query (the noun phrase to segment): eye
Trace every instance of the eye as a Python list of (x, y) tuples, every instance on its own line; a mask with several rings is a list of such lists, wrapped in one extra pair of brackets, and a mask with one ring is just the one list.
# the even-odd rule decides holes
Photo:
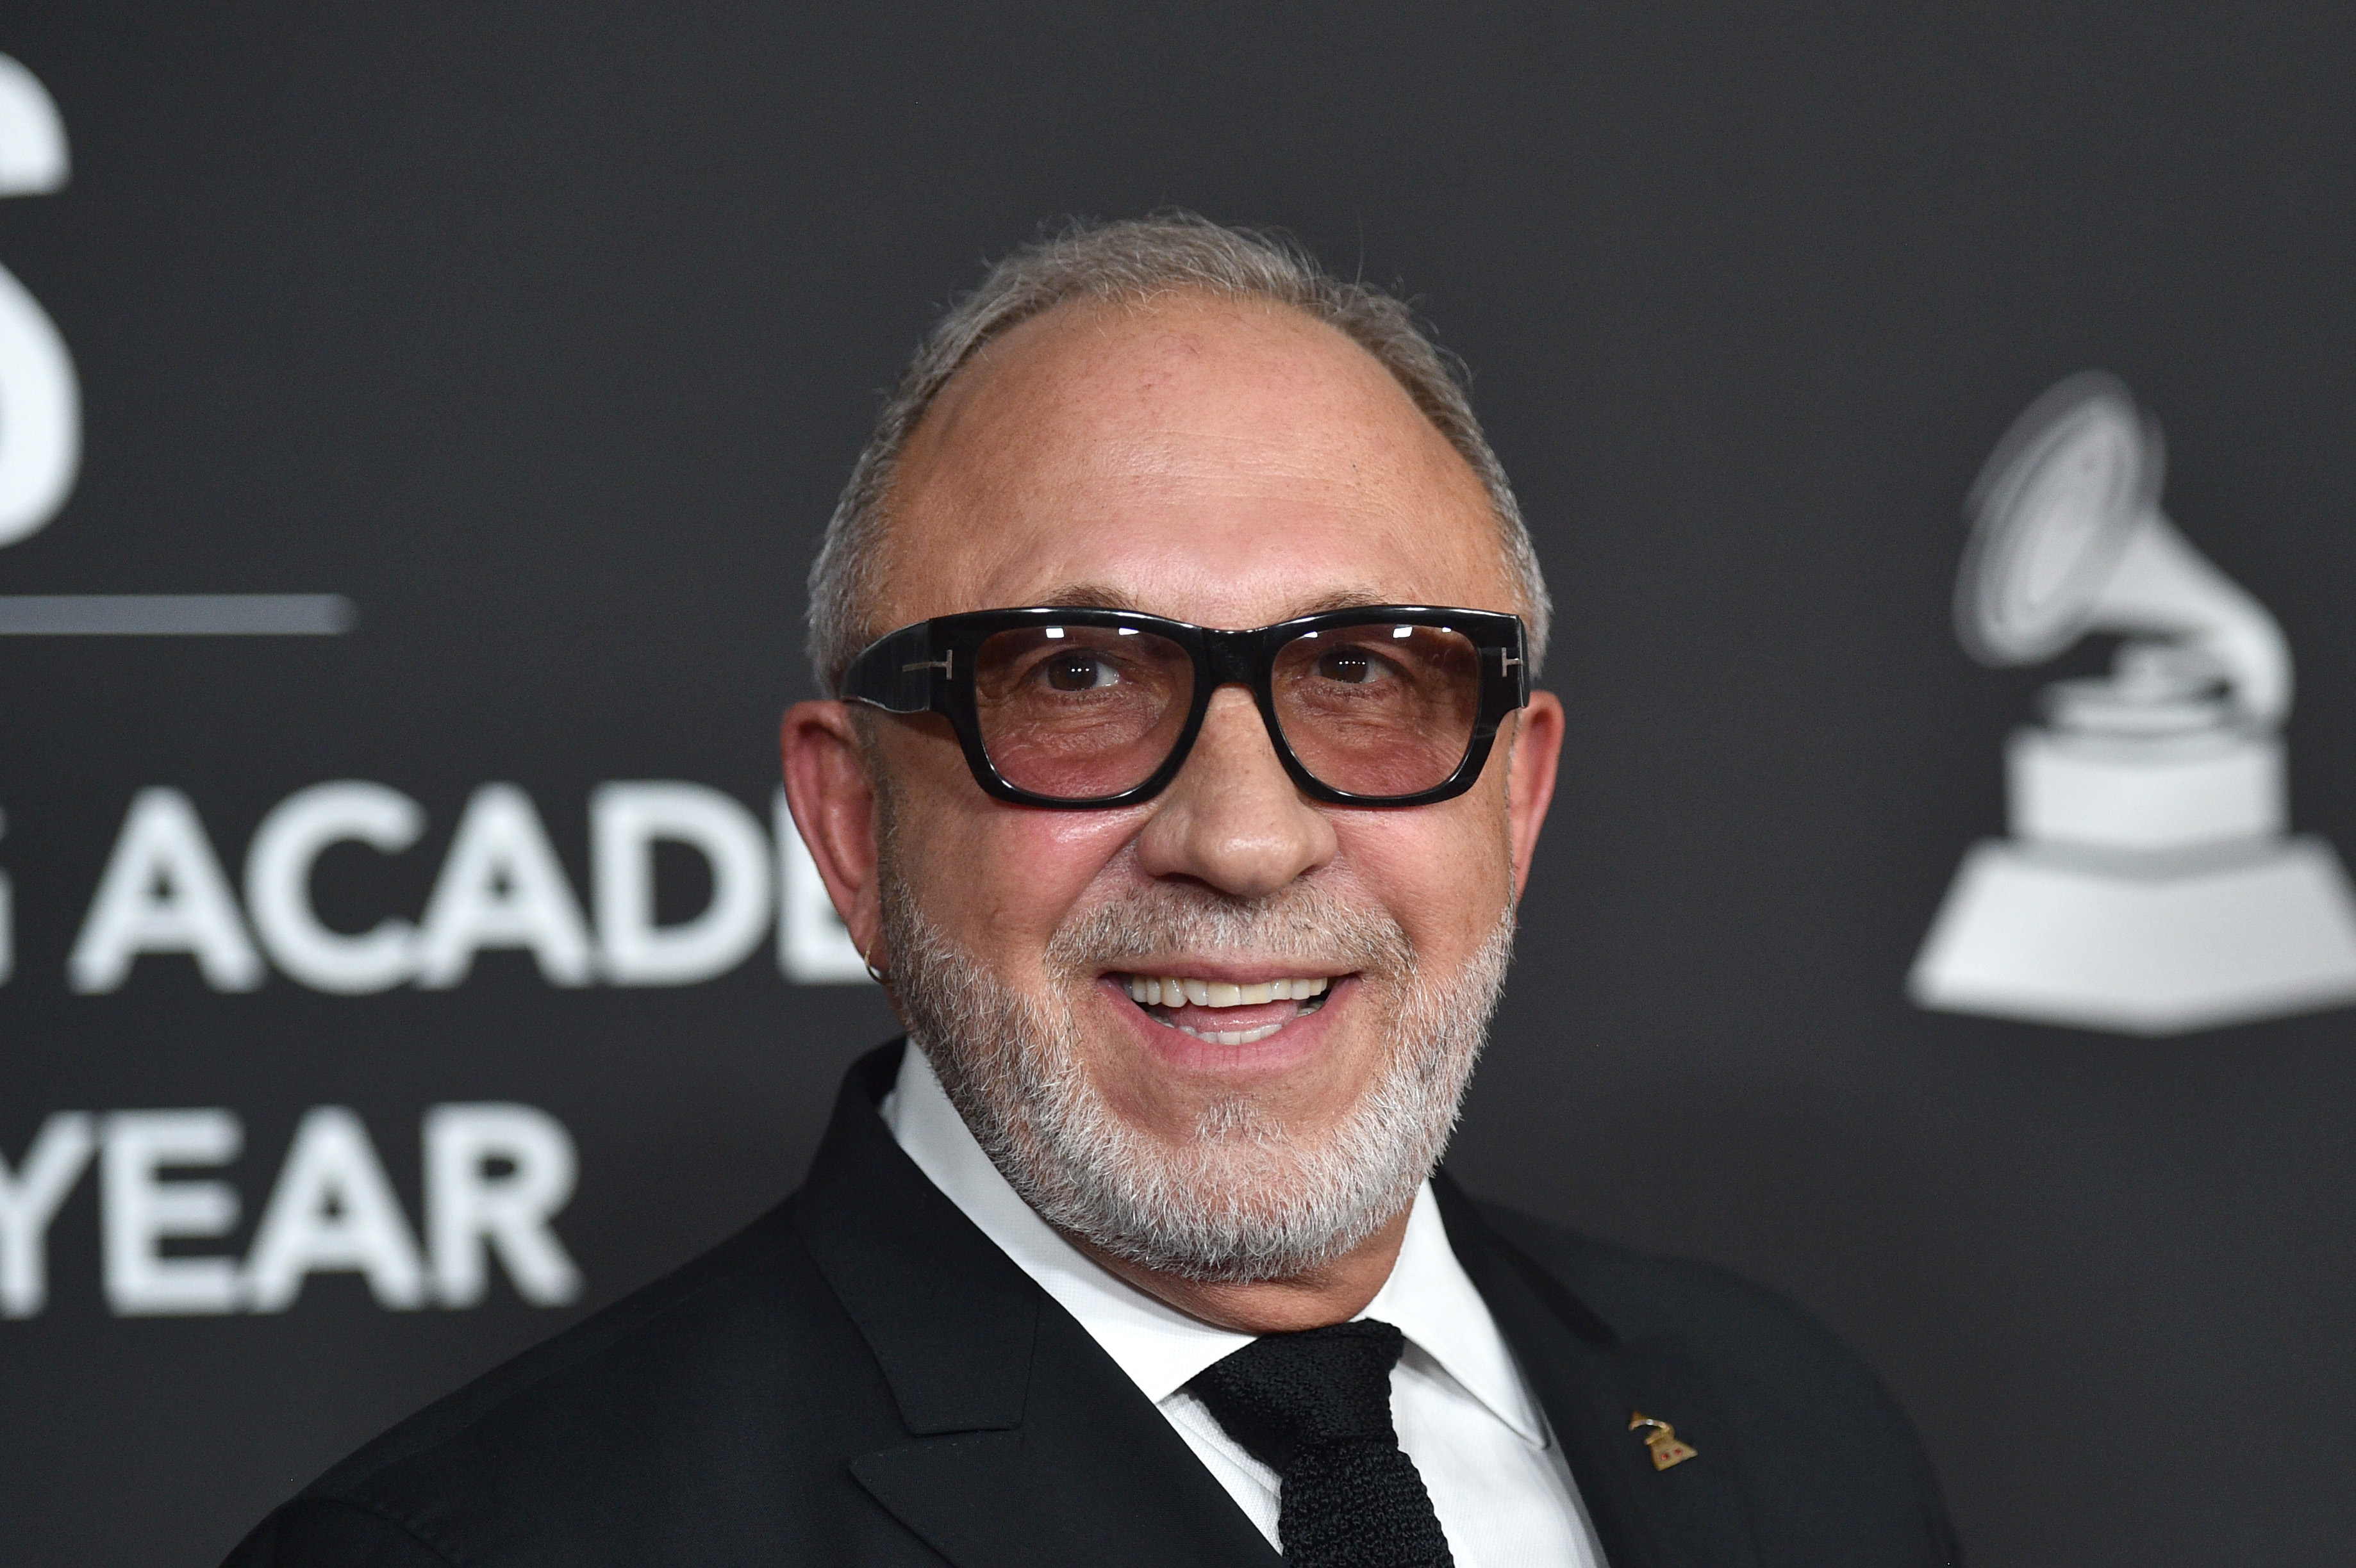
[(1079, 649), (1055, 654), (1044, 662), (1045, 677), (1052, 689), (1066, 692), (1077, 692), (1117, 684), (1117, 675), (1110, 664), (1093, 654)]
[(1379, 673), (1375, 660), (1366, 653), (1356, 648), (1342, 647), (1326, 651), (1320, 656), (1315, 666), (1318, 675), (1323, 678), (1343, 684), (1365, 684), (1376, 678)]

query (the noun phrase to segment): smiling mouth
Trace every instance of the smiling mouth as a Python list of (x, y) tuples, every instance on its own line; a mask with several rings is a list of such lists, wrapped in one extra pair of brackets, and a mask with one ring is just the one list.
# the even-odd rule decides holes
[(1181, 977), (1125, 975), (1112, 976), (1150, 1019), (1207, 1042), (1228, 1046), (1248, 1045), (1273, 1036), (1290, 1022), (1324, 1007), (1333, 979), (1330, 976), (1309, 976), (1246, 984)]

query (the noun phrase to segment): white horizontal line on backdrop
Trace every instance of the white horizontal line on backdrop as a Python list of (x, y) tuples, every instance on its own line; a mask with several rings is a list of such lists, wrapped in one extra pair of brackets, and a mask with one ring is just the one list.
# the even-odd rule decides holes
[(324, 635), (348, 633), (357, 622), (357, 605), (341, 594), (0, 595), (0, 635)]

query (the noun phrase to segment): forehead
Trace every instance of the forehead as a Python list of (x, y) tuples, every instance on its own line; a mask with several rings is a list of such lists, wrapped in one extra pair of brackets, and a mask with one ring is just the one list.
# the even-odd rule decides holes
[(1178, 295), (1147, 304), (1066, 304), (999, 337), (946, 386), (905, 450), (893, 492), (884, 558), (884, 626), (978, 608), (1074, 601), (1110, 602), (1211, 624), (1248, 627), (1339, 603), (1423, 603), (1519, 610), (1485, 493), (1472, 471), (1379, 363), (1340, 331), (1286, 306)]

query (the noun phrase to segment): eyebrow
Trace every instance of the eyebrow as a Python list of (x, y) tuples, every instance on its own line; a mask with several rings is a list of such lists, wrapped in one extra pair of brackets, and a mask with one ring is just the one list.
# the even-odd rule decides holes
[[(1038, 607), (1106, 609), (1153, 614), (1130, 592), (1103, 582), (1083, 581), (1055, 586), (1028, 603)], [(1336, 589), (1295, 604), (1280, 619), (1288, 620), (1330, 611), (1387, 604), (1398, 602), (1363, 590)]]
[(1081, 608), (1115, 610), (1146, 613), (1133, 596), (1108, 584), (1083, 581), (1054, 587), (1028, 602), (1032, 605), (1043, 608)]
[(1361, 590), (1335, 590), (1301, 603), (1291, 611), (1290, 618), (1337, 610), (1396, 603), (1400, 602)]

